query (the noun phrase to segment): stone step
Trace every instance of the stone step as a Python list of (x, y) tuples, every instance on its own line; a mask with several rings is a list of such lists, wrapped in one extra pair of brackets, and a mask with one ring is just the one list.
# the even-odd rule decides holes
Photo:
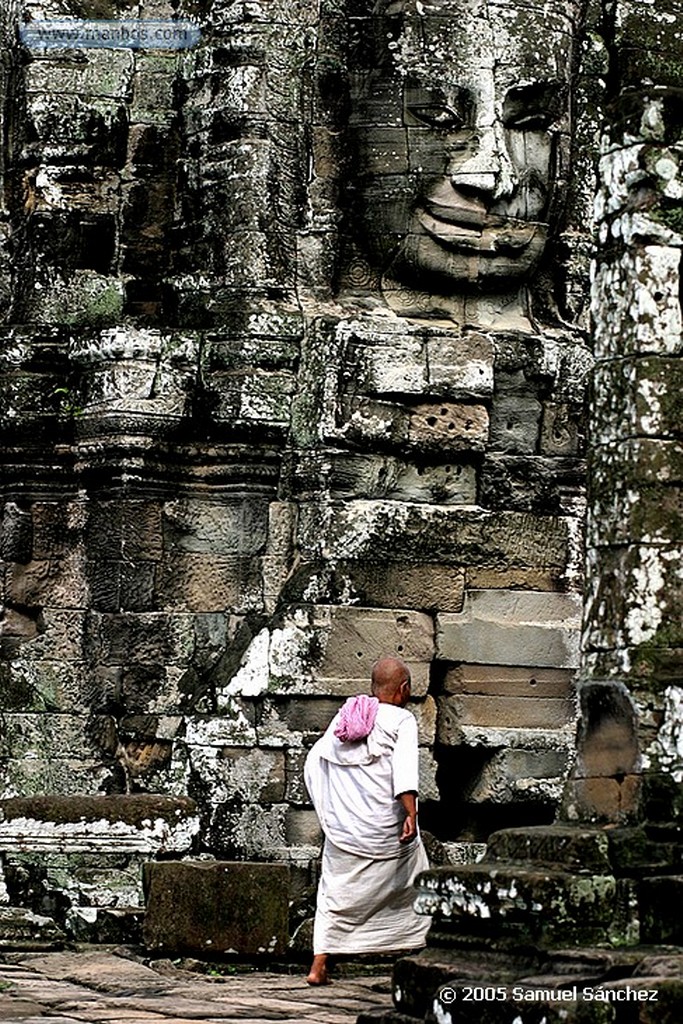
[(500, 861), (438, 868), (423, 873), (418, 877), (416, 907), (421, 913), (434, 915), (434, 931), (455, 931), (463, 928), (477, 934), (519, 935), (521, 941), (547, 945), (591, 943), (611, 938), (625, 939), (619, 917), (626, 893), (611, 874), (576, 875), (555, 868), (531, 867), (517, 863)]
[(609, 838), (606, 831), (559, 825), (544, 826), (506, 829), (490, 835), (488, 843), (486, 862), (500, 861), (524, 863), (528, 866), (559, 866), (564, 870), (587, 874), (613, 874), (609, 856)]

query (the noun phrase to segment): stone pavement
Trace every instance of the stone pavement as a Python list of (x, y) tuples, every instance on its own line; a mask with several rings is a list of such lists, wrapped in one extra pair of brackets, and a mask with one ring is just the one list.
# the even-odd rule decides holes
[(391, 1006), (389, 976), (339, 977), (332, 985), (321, 988), (307, 987), (302, 974), (285, 974), (256, 971), (214, 977), (182, 970), (166, 959), (149, 966), (109, 950), (77, 952), (5, 953), (0, 964), (0, 1024), (35, 1024), (48, 1021), (52, 1024), (203, 1024), (240, 1021), (250, 1024), (303, 1024), (351, 1024), (361, 1011)]

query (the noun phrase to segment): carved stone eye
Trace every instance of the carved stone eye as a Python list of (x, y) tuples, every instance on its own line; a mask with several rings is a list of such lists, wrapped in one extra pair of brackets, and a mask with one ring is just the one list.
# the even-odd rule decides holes
[(457, 130), (463, 127), (465, 123), (465, 118), (463, 114), (449, 105), (432, 104), (412, 105), (408, 107), (409, 112), (419, 121), (427, 126), (452, 130)]
[(537, 82), (510, 89), (505, 98), (503, 110), (503, 122), (506, 128), (517, 131), (548, 131), (562, 114), (564, 90), (560, 84), (555, 82)]
[(553, 113), (546, 111), (533, 111), (526, 113), (522, 113), (506, 118), (505, 123), (505, 127), (517, 131), (547, 131), (551, 126), (554, 120)]

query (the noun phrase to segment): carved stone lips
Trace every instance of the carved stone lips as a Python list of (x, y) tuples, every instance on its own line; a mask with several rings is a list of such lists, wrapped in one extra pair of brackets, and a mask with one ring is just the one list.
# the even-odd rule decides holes
[(530, 244), (538, 228), (538, 223), (520, 221), (489, 215), (483, 205), (475, 203), (452, 204), (447, 205), (436, 202), (427, 202), (417, 212), (417, 218), (424, 231), (439, 244), (447, 248), (456, 249), (476, 250), (481, 253), (499, 254), (504, 252), (511, 253), (522, 250)]

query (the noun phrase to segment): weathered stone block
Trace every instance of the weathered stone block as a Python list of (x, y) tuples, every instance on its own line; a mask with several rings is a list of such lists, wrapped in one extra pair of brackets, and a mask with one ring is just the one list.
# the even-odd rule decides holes
[(540, 433), (540, 423), (542, 408), (540, 401), (536, 397), (516, 395), (495, 396), (491, 412), (490, 431), (490, 445), (492, 450), (520, 454), (533, 454), (537, 451)]
[(237, 797), (247, 802), (262, 802), (267, 803), (280, 802), (285, 799), (285, 753), (281, 750), (264, 750), (260, 748), (203, 746), (193, 745), (188, 747), (189, 766), (194, 776), (211, 794), (212, 804), (225, 803)]
[(446, 444), (451, 451), (457, 450), (461, 447), (466, 450), (483, 449), (488, 440), (489, 417), (486, 407), (482, 405), (466, 405), (447, 402), (434, 404), (421, 404), (414, 407), (409, 421), (408, 434), (408, 442), (419, 443), (440, 448)]
[(579, 821), (586, 824), (631, 824), (638, 820), (642, 775), (627, 775), (617, 778), (603, 776), (574, 779), (569, 779), (565, 786), (562, 801), (562, 819), (568, 821)]
[(8, 562), (28, 563), (31, 558), (33, 543), (33, 526), (31, 512), (20, 508), (14, 502), (9, 502), (4, 506), (0, 534), (0, 557)]
[(135, 662), (148, 664), (183, 663), (190, 660), (195, 646), (194, 615), (180, 614), (146, 613), (131, 613), (91, 615), (90, 645), (97, 648), (97, 659), (106, 664), (124, 664)]
[(254, 803), (243, 804), (233, 800), (216, 808), (206, 835), (206, 843), (217, 855), (239, 859), (255, 858), (272, 860), (289, 859), (290, 851), (286, 840), (285, 825), (288, 808), (284, 803), (265, 806)]
[(447, 671), (443, 684), (444, 691), (449, 694), (475, 694), (497, 696), (539, 698), (570, 698), (572, 694), (572, 675), (568, 670), (529, 668), (514, 666), (461, 664)]
[(68, 662), (80, 662), (83, 658), (83, 643), (85, 620), (85, 613), (80, 610), (67, 610), (48, 608), (42, 612), (37, 632), (28, 642), (23, 644), (21, 650), (22, 659), (31, 660), (58, 660)]
[(563, 698), (521, 697), (493, 695), (461, 694), (438, 698), (440, 713), (453, 718), (462, 726), (478, 726), (488, 728), (559, 729), (573, 721), (576, 715), (574, 702)]
[(423, 696), (427, 690), (432, 649), (432, 623), (428, 616), (412, 611), (394, 611), (344, 606), (318, 605), (297, 610), (270, 633), (264, 628), (252, 641), (242, 660), (241, 667), (225, 688), (225, 692), (251, 694), (266, 693), (321, 695), (326, 694), (344, 696), (368, 690), (373, 663), (383, 655), (394, 654), (403, 658), (411, 669), (415, 696)]
[(192, 499), (178, 499), (163, 506), (164, 546), (166, 550), (175, 550), (212, 555), (259, 554), (264, 550), (267, 538), (268, 518), (268, 503), (253, 495), (251, 500), (235, 501), (217, 503)]
[(482, 467), (480, 493), (481, 504), (489, 509), (527, 510), (542, 514), (552, 513), (579, 516), (584, 508), (585, 468), (582, 460), (571, 458), (548, 458), (533, 454), (523, 455), (499, 455), (489, 454)]
[(366, 565), (362, 563), (347, 562), (338, 566), (334, 576), (340, 590), (345, 591), (349, 588), (363, 606), (387, 608), (412, 609), (423, 611), (460, 611), (463, 606), (465, 573), (463, 569), (453, 566), (441, 566), (437, 564), (417, 565)]
[(433, 653), (433, 629), (431, 620), (427, 615), (409, 611), (383, 611), (350, 607), (340, 607), (335, 609), (319, 610), (319, 622), (323, 623), (327, 620), (331, 625), (317, 671), (320, 677), (340, 677), (362, 674), (369, 679), (369, 670), (377, 659), (388, 654), (395, 654), (410, 664), (430, 661)]
[(318, 846), (322, 843), (323, 835), (316, 813), (312, 810), (296, 809), (289, 809), (287, 812), (285, 830), (286, 841), (288, 845)]
[(167, 611), (222, 612), (228, 611), (243, 612), (252, 609), (261, 609), (263, 600), (260, 564), (256, 558), (245, 556), (228, 556), (183, 552), (175, 552), (165, 557), (158, 568), (155, 594), (158, 607)]
[(447, 504), (474, 504), (476, 500), (476, 467), (470, 463), (449, 461), (442, 465), (420, 465), (392, 457), (358, 452), (333, 452), (328, 457), (331, 465), (328, 480), (331, 496), (335, 498), (367, 498)]
[(147, 909), (144, 926), (144, 942), (148, 949), (220, 955), (233, 954), (241, 955), (282, 954), (286, 949), (288, 938), (288, 915), (289, 873), (286, 865), (236, 862), (185, 862), (154, 863), (146, 866)]
[(302, 502), (298, 538), (303, 558), (348, 559), (405, 562), (438, 562), (443, 565), (498, 567), (549, 570), (553, 578), (563, 578), (575, 547), (572, 532), (576, 517), (538, 516), (512, 512), (498, 513), (440, 505), (428, 506), (416, 503), (358, 500), (328, 506), (326, 523), (321, 530), (319, 506)]
[(204, 747), (247, 746), (255, 745), (257, 741), (255, 726), (255, 710), (253, 704), (233, 696), (221, 717), (207, 715), (201, 716), (188, 716), (186, 721), (185, 742), (188, 747)]
[(437, 704), (434, 698), (428, 695), (422, 699), (414, 701), (408, 704), (408, 709), (413, 714), (417, 721), (418, 727), (418, 742), (423, 745), (433, 745), (436, 733)]
[(639, 887), (639, 910), (641, 925), (641, 941), (645, 943), (679, 945), (683, 940), (683, 924), (680, 913), (681, 898), (683, 894), (683, 875), (670, 875), (643, 879)]
[(424, 747), (420, 747), (418, 754), (419, 760), (419, 796), (422, 801), (429, 800), (439, 800), (441, 795), (437, 783), (436, 777), (438, 766), (433, 756), (431, 749)]
[(437, 657), (446, 660), (506, 665), (532, 665), (541, 667), (574, 668), (578, 666), (581, 604), (578, 595), (532, 592), (492, 591), (471, 591), (467, 596), (464, 610), (460, 615), (443, 614), (437, 615)]

